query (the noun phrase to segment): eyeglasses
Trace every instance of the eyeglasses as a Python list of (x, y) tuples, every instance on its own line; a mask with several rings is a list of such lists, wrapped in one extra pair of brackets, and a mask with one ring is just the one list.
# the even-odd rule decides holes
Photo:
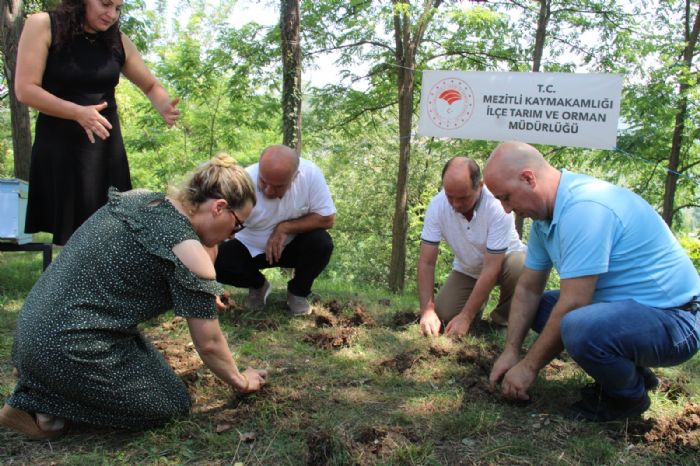
[(236, 212), (232, 209), (228, 209), (232, 214), (234, 216), (235, 222), (234, 226), (233, 231), (234, 234), (238, 233), (246, 227), (246, 225), (242, 222), (240, 220), (235, 213)]

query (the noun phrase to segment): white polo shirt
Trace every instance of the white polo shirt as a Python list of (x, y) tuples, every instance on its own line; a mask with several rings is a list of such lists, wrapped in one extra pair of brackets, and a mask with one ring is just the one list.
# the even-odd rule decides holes
[(428, 244), (439, 245), (440, 240), (445, 240), (454, 253), (453, 269), (477, 279), (482, 270), (485, 253), (508, 253), (516, 251), (524, 251), (526, 248), (520, 240), (515, 228), (514, 215), (506, 213), (498, 200), (483, 185), (480, 198), (475, 207), (471, 222), (451, 207), (443, 190), (433, 197), (426, 211), (421, 239)]
[[(301, 159), (299, 167), (290, 187), (281, 199), (277, 198), (271, 199), (265, 197), (259, 188), (258, 177), (259, 163), (254, 164), (246, 168), (256, 187), (257, 202), (245, 224), (246, 228), (234, 236), (246, 246), (253, 257), (264, 253), (267, 241), (277, 224), (284, 221), (301, 217), (311, 213), (316, 213), (322, 216), (335, 214), (336, 210), (324, 177), (320, 169), (311, 161)], [(285, 245), (292, 241), (296, 235), (288, 235)]]

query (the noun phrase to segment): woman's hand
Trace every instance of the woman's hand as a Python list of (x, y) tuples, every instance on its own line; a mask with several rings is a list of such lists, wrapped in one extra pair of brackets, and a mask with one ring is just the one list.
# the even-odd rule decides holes
[(215, 304), (218, 311), (221, 312), (226, 310), (230, 304), (230, 294), (228, 291), (224, 291), (223, 295), (217, 296), (215, 298)]
[(95, 143), (95, 135), (101, 139), (104, 140), (110, 135), (109, 130), (111, 130), (112, 126), (106, 118), (99, 113), (107, 107), (107, 102), (103, 102), (97, 105), (80, 106), (76, 117), (76, 120), (86, 132), (87, 136), (91, 143)]
[(267, 370), (255, 369), (249, 366), (241, 375), (241, 381), (237, 388), (241, 393), (252, 393), (258, 391), (266, 384)]
[(172, 127), (179, 118), (180, 112), (176, 105), (180, 102), (180, 97), (175, 97), (164, 105), (163, 108), (158, 108), (158, 110), (168, 127)]

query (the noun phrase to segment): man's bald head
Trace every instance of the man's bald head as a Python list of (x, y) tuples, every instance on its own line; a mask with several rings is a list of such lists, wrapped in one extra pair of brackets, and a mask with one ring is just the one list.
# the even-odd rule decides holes
[(481, 171), (477, 163), (473, 160), (469, 158), (460, 156), (450, 159), (444, 166), (442, 172), (442, 181), (444, 186), (446, 176), (451, 180), (458, 179), (463, 182), (468, 179), (472, 189), (481, 182)]
[(525, 168), (529, 168), (533, 170), (538, 171), (548, 164), (541, 153), (531, 145), (517, 141), (507, 141), (498, 145), (492, 152), (486, 164), (484, 171), (484, 177), (488, 177), (487, 173), (494, 174), (498, 174), (499, 177), (508, 176), (518, 173)]
[(274, 145), (266, 148), (262, 151), (259, 161), (259, 166), (258, 185), (261, 192), (268, 198), (282, 198), (291, 184), (297, 172), (300, 162), (299, 154), (293, 149), (284, 145)]
[(484, 171), (484, 181), (493, 195), (500, 200), (507, 213), (513, 211), (518, 215), (535, 219), (551, 219), (560, 177), (560, 172), (549, 164), (538, 150), (529, 144), (517, 141), (508, 141), (498, 145), (493, 151), (487, 161)]

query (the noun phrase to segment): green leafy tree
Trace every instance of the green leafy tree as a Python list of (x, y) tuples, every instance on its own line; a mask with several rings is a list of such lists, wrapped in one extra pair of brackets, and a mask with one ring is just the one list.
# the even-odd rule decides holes
[(13, 152), (14, 156), (14, 176), (28, 181), (31, 152), (31, 135), (29, 111), (27, 106), (18, 101), (14, 91), (14, 81), (18, 44), (24, 23), (24, 6), (22, 0), (0, 0), (0, 51), (2, 55), (3, 75), (7, 84), (6, 93), (9, 103)]
[[(433, 63), (437, 66), (462, 61), (482, 69), (509, 55), (502, 52), (503, 36), (508, 37), (504, 19), (486, 7), (467, 9), (456, 6), (440, 14), (440, 2), (392, 2), (391, 6), (360, 1), (339, 5), (337, 1), (313, 2), (310, 8), (303, 8), (302, 35), (315, 47), (312, 56), (332, 52), (337, 54), (336, 62), (343, 68), (340, 74), (341, 83), (329, 85), (314, 92), (311, 102), (314, 112), (324, 116), (316, 120), (326, 122), (319, 131), (335, 130), (350, 131), (350, 126), (375, 123), (381, 118), (390, 118), (397, 133), (392, 139), (397, 142), (398, 159), (395, 163), (396, 181), (392, 187), (394, 208), (390, 240), (392, 251), (387, 279), (390, 288), (396, 292), (403, 289), (406, 272), (406, 247), (412, 207), (411, 200), (420, 198), (410, 193), (413, 116), (417, 108), (414, 96), (420, 83), (418, 71)], [(504, 33), (502, 37), (486, 38), (494, 30)], [(343, 117), (333, 118), (330, 113), (340, 113)], [(465, 24), (470, 26), (465, 30), (460, 27)], [(389, 122), (380, 123), (386, 128)]]

